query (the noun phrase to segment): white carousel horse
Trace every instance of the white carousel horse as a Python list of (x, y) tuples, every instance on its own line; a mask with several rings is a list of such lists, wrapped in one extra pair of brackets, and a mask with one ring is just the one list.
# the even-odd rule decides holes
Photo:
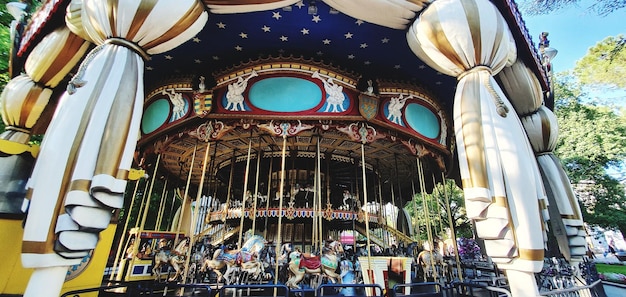
[(327, 106), (324, 112), (341, 112), (345, 111), (343, 107), (343, 103), (345, 99), (343, 92), (343, 86), (334, 83), (333, 79), (329, 77), (328, 80), (324, 80), (317, 71), (311, 75), (313, 76), (311, 77), (320, 79), (324, 85), (324, 88), (328, 96), (327, 100)]
[(221, 274), (221, 269), (226, 266), (226, 261), (225, 261), (220, 257), (222, 253), (224, 253), (225, 252), (221, 249), (216, 249), (213, 253), (212, 258), (208, 258), (204, 260), (200, 269), (201, 273), (205, 273), (209, 270), (210, 270), (214, 271), (218, 276), (217, 281), (219, 283), (223, 277), (222, 272)]
[(341, 275), (336, 273), (339, 264), (340, 256), (343, 252), (343, 247), (341, 243), (337, 241), (333, 241), (327, 245), (327, 247), (323, 249), (322, 256), (311, 256), (303, 254), (299, 251), (295, 251), (290, 254), (290, 261), (288, 265), (289, 280), (284, 284), (290, 288), (298, 289), (300, 288), (299, 284), (306, 274), (325, 276), (329, 278), (334, 283), (341, 283)]
[(168, 279), (168, 281), (175, 281), (178, 277), (182, 276), (183, 268), (186, 254), (188, 247), (189, 242), (189, 238), (185, 238), (180, 242), (174, 250), (168, 250), (166, 241), (162, 240), (159, 243), (159, 248), (157, 252), (154, 257), (154, 265), (152, 271), (158, 281), (161, 275), (161, 267), (164, 265), (170, 265), (175, 272), (173, 276)]
[(250, 75), (246, 78), (238, 77), (237, 81), (233, 83), (228, 85), (228, 90), (226, 94), (227, 104), (226, 109), (233, 111), (245, 111), (244, 102), (243, 92), (244, 92), (247, 86), (248, 80), (259, 75), (253, 70)]

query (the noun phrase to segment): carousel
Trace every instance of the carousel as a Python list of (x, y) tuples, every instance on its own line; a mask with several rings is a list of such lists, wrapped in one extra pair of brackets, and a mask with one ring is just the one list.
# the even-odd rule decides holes
[[(557, 158), (552, 153), (558, 137), (549, 81), (549, 59), (544, 59), (545, 40), (536, 48), (513, 1), (463, 0), (410, 1), (382, 0), (261, 0), (257, 1), (139, 0), (113, 1), (83, 0), (47, 0), (36, 10), (21, 2), (8, 5), (14, 16), (11, 79), (0, 98), (6, 130), (0, 136), (3, 194), (1, 203), (3, 236), (14, 236), (1, 241), (14, 253), (14, 269), (0, 268), (5, 278), (0, 294), (50, 296), (116, 281), (154, 280), (169, 283), (211, 283), (219, 286), (284, 285), (287, 291), (318, 295), (328, 286), (342, 286), (343, 294), (398, 296), (418, 291), (416, 283), (428, 284), (438, 294), (471, 294), (458, 288), (483, 270), (487, 285), (467, 287), (516, 296), (548, 296), (559, 290), (590, 290), (594, 279), (582, 277), (586, 247), (582, 218), (573, 190)], [(427, 207), (410, 215), (404, 208), (450, 181), (464, 188), (465, 208), (485, 257), (468, 264), (460, 260), (453, 225), (446, 226), (451, 247), (446, 262), (437, 248), (437, 238), (429, 224), (420, 227), (417, 216), (431, 216)], [(541, 282), (549, 240), (557, 242), (555, 251), (564, 261), (554, 263), (568, 271), (568, 285), (552, 286)], [(33, 135), (45, 134), (40, 145), (31, 141)], [(452, 218), (448, 208), (435, 214)]]

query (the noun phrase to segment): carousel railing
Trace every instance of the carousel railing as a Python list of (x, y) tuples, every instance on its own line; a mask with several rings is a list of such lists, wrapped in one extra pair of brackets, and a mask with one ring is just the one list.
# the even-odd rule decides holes
[(450, 288), (445, 287), (441, 284), (436, 282), (426, 282), (424, 283), (417, 283), (401, 284), (397, 284), (392, 288), (390, 296), (393, 297), (438, 297), (451, 296)]
[(601, 286), (602, 280), (598, 280), (588, 285), (582, 286), (576, 286), (568, 288), (552, 290), (547, 292), (540, 292), (539, 296), (554, 297), (602, 297), (606, 296), (603, 290), (601, 292), (597, 288)]
[(140, 282), (123, 282), (106, 285), (103, 286), (69, 291), (61, 295), (61, 297), (70, 297), (81, 296), (81, 294), (98, 292), (98, 296), (126, 296), (130, 297), (141, 296), (204, 296), (208, 297), (213, 296), (211, 287), (206, 284), (189, 284), (167, 283), (156, 283), (152, 281), (144, 281)]
[(219, 296), (224, 296), (235, 297), (244, 296), (271, 297), (269, 296), (275, 297), (279, 296), (289, 297), (290, 293), (290, 289), (286, 286), (281, 284), (256, 284), (254, 285), (225, 285), (220, 288), (219, 292)]
[(315, 296), (336, 297), (340, 296), (369, 297), (381, 297), (385, 296), (383, 288), (379, 285), (375, 284), (322, 284), (317, 288), (315, 292)]
[(489, 297), (512, 297), (511, 293), (507, 289), (500, 287), (496, 287), (480, 283), (470, 282), (460, 282), (456, 283), (453, 283), (452, 286), (454, 290), (453, 296), (460, 297), (472, 297), (476, 296)]

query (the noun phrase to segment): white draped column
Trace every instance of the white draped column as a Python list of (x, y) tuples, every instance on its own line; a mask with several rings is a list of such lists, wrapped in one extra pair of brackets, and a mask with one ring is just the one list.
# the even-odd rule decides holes
[(23, 267), (36, 268), (24, 296), (59, 296), (56, 284), (52, 290), (32, 280), (47, 278), (58, 281), (63, 269), (50, 269), (54, 267), (65, 267), (79, 263), (96, 245), (100, 231), (107, 227), (114, 210), (123, 206), (123, 195), (137, 140), (144, 99), (143, 82), (144, 61), (148, 56), (169, 50), (191, 38), (201, 30), (208, 17), (201, 2), (196, 0), (129, 0), (121, 1), (73, 0), (66, 17), (68, 27), (77, 35), (98, 45), (86, 57), (62, 97), (42, 143), (41, 150), (28, 185), (30, 203), (24, 229), (22, 256)]
[(458, 83), (454, 100), (454, 123), (460, 169), (468, 216), (475, 221), (477, 235), (484, 240), (487, 254), (501, 268), (505, 268), (513, 296), (533, 296), (538, 294), (534, 274), (542, 270), (544, 255), (543, 224), (539, 209), (539, 201), (545, 197), (536, 160), (523, 127), (511, 104), (493, 77), (516, 60), (516, 46), (505, 20), (494, 5), (487, 0), (437, 0), (427, 7), (409, 29), (407, 39), (410, 47), (419, 58), (433, 68), (445, 74), (457, 77)]
[(543, 94), (538, 80), (531, 70), (522, 63), (518, 62), (510, 67), (503, 69), (498, 78), (505, 91), (509, 95), (517, 113), (520, 117), (537, 158), (549, 203), (548, 207), (550, 215), (549, 217), (552, 234), (556, 237), (561, 254), (576, 267), (586, 253), (586, 243), (585, 239), (586, 233), (584, 229), (581, 211), (571, 184), (558, 158), (553, 154), (558, 138), (558, 127), (557, 120), (553, 112), (543, 105)]

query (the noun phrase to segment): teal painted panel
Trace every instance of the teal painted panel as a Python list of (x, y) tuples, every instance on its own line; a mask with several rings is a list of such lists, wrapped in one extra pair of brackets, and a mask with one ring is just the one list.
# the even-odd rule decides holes
[(422, 105), (415, 103), (409, 103), (405, 108), (404, 114), (407, 123), (410, 128), (424, 136), (430, 138), (435, 138), (439, 135), (440, 127), (439, 122), (437, 117), (431, 110), (427, 108)]
[(143, 133), (148, 134), (160, 128), (163, 124), (167, 122), (170, 112), (170, 107), (169, 100), (165, 99), (158, 99), (149, 104), (149, 106), (145, 109), (142, 120), (141, 125), (141, 129)]
[(255, 107), (269, 111), (280, 112), (299, 112), (309, 110), (319, 105), (322, 99), (322, 91), (318, 85), (308, 80), (294, 77), (275, 77), (261, 80), (253, 84), (249, 90), (249, 102)]

